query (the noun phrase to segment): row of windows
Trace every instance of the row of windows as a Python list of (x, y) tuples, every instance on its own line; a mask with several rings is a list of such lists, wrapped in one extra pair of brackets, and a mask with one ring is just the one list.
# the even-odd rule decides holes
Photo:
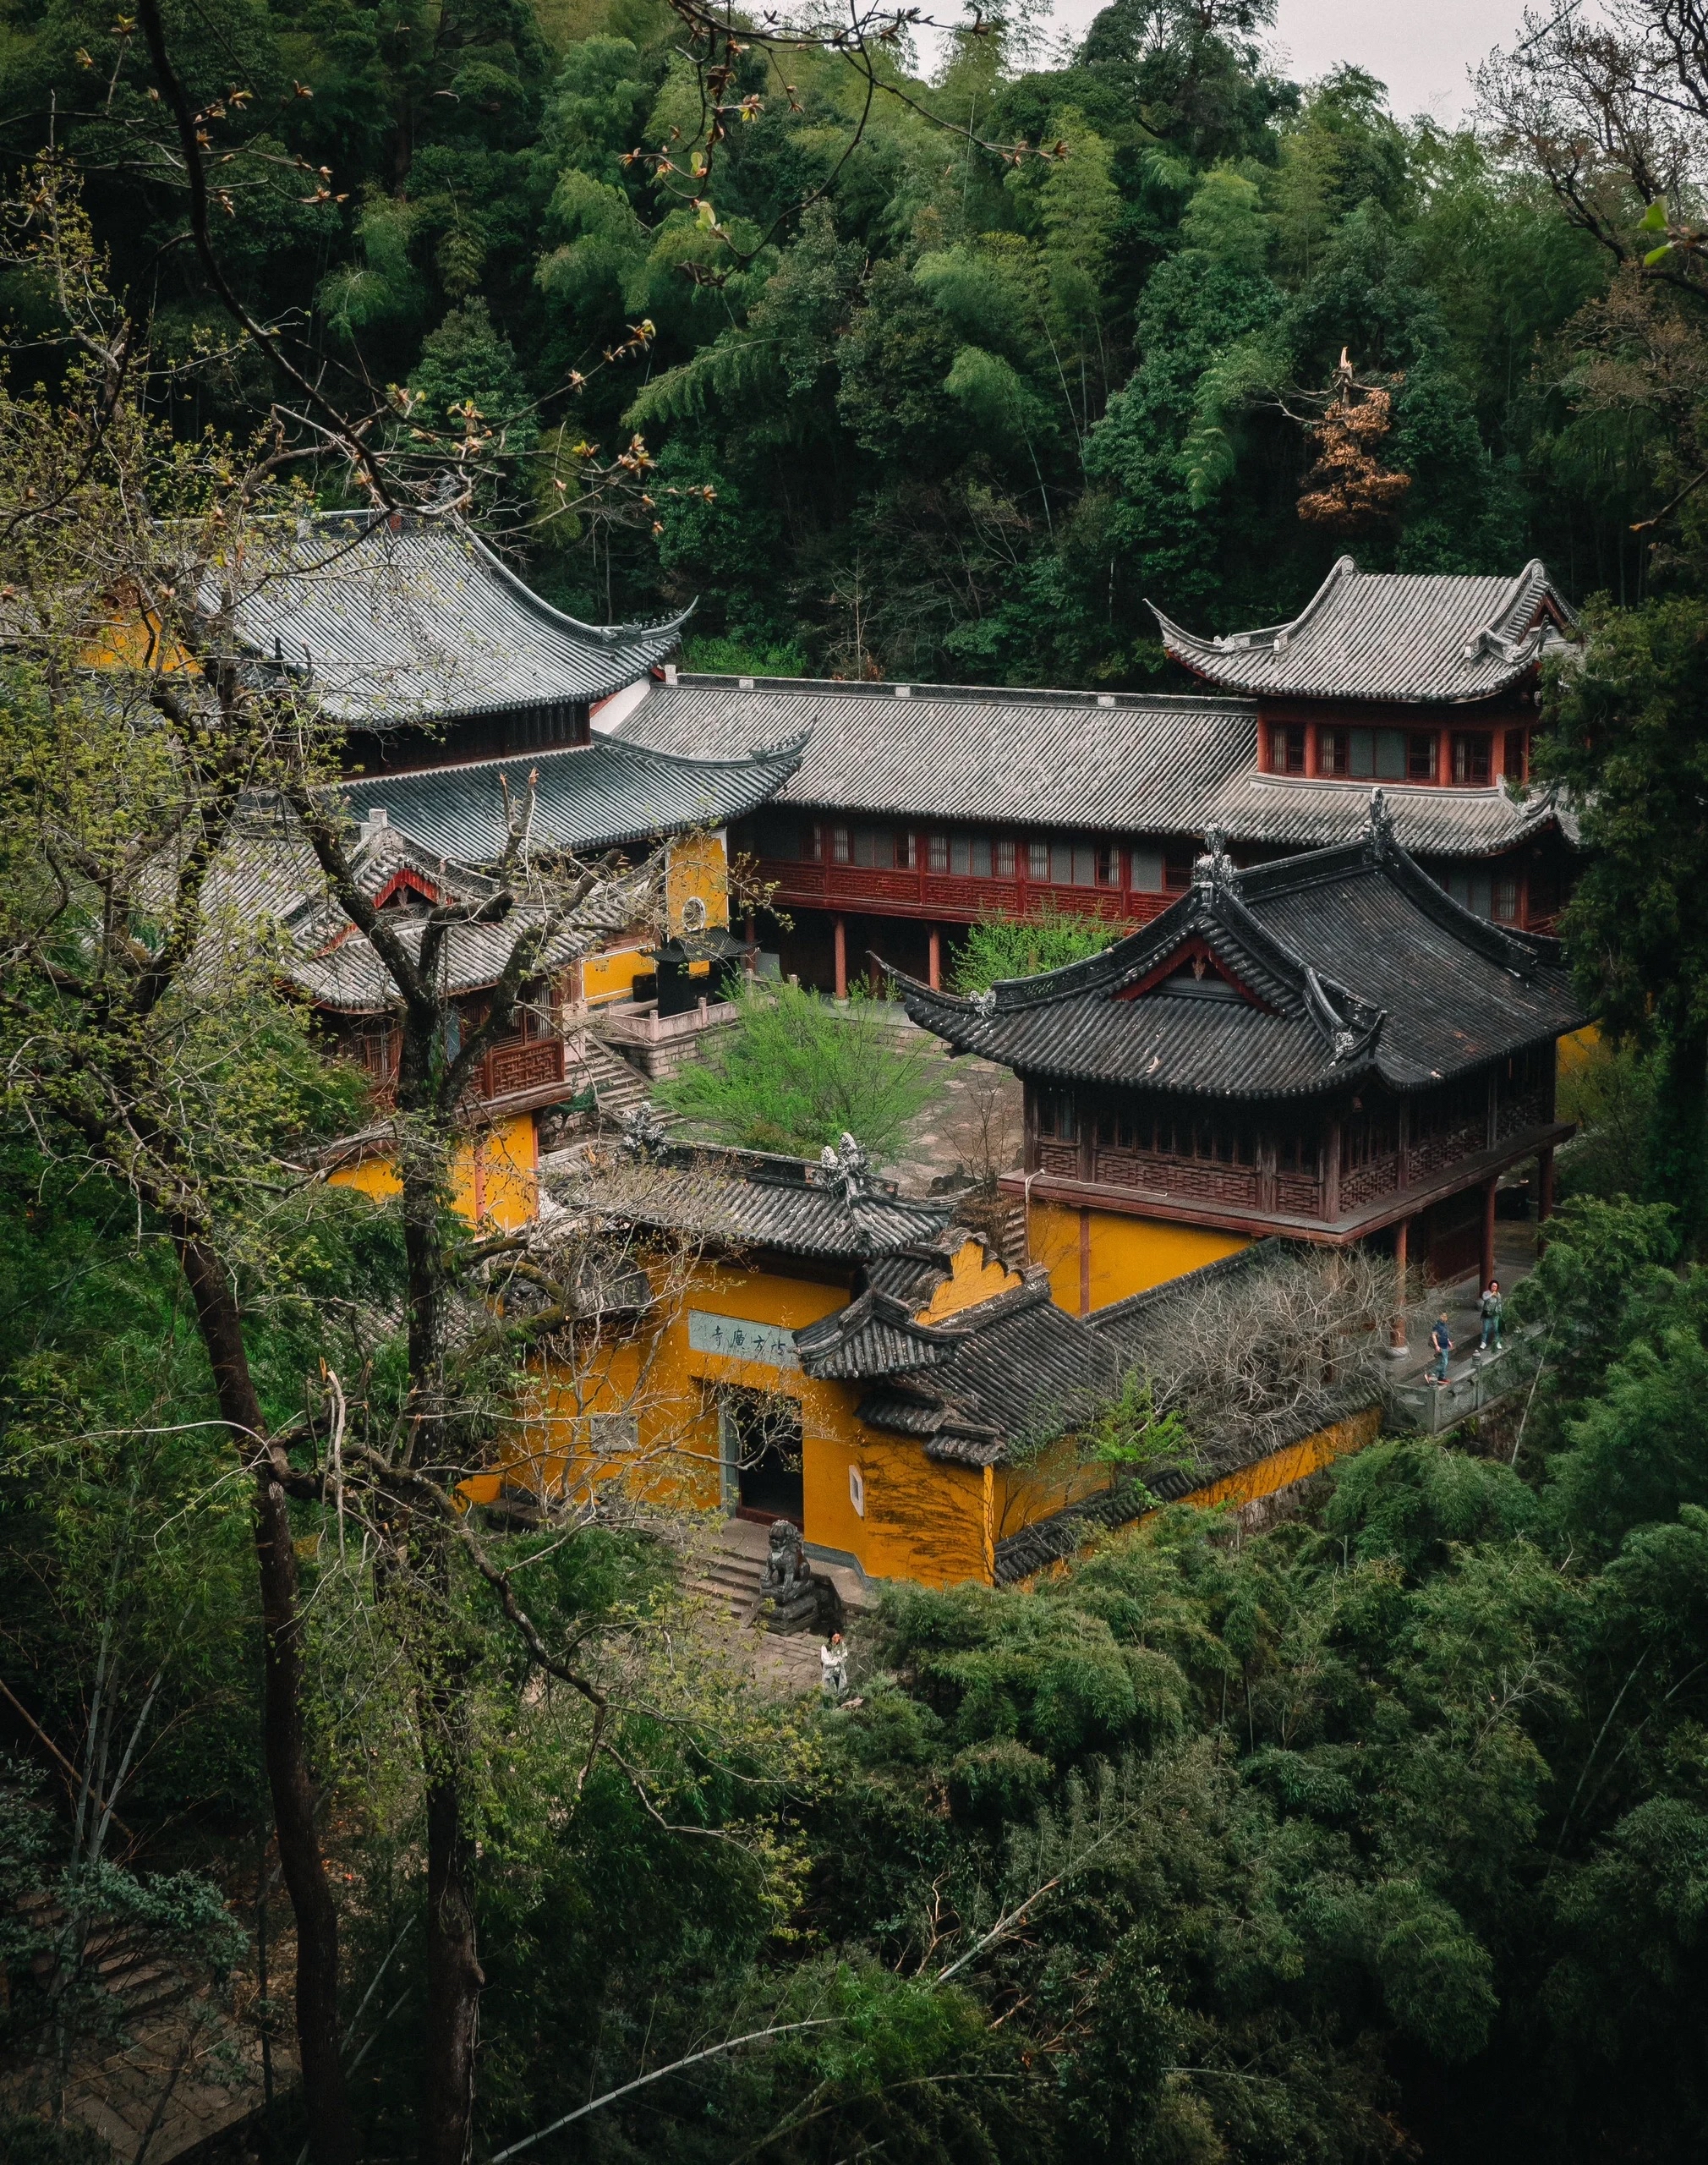
[(1032, 884), (1152, 892), (1184, 890), (1191, 882), (1193, 858), (1190, 845), (1123, 847), (1118, 845), (1065, 838), (1017, 840), (1014, 837), (971, 833), (922, 832), (888, 825), (809, 822), (774, 818), (761, 822), (758, 836), (760, 854), (768, 859), (982, 879), (1025, 880)]
[[(1324, 777), (1426, 783), (1442, 780), (1463, 787), (1490, 787), (1494, 779), (1495, 735), (1487, 729), (1448, 732), (1445, 754), (1440, 731), (1320, 726), (1316, 729), (1317, 773)], [(1307, 725), (1300, 723), (1277, 724), (1268, 729), (1269, 771), (1300, 776), (1310, 772)], [(1501, 733), (1502, 773), (1517, 782), (1528, 779), (1530, 732), (1514, 727)]]
[[(1089, 1108), (1082, 1114), (1070, 1093), (1044, 1091), (1037, 1100), (1039, 1135), (1054, 1141), (1077, 1142), (1084, 1123), (1099, 1148), (1135, 1150), (1222, 1165), (1256, 1166), (1259, 1137), (1256, 1129), (1235, 1120), (1196, 1111), (1160, 1110), (1151, 1106), (1113, 1105)], [(1280, 1172), (1316, 1172), (1319, 1142), (1314, 1132), (1289, 1131), (1275, 1137), (1276, 1165)]]

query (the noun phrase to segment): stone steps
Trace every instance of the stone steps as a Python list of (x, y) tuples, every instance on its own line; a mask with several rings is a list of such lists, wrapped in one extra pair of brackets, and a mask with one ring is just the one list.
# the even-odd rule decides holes
[(571, 1044), (570, 1059), (583, 1070), (587, 1085), (591, 1084), (599, 1115), (608, 1120), (618, 1120), (646, 1101), (648, 1095), (647, 1080), (611, 1048), (588, 1032)]
[(761, 1598), (764, 1567), (759, 1559), (720, 1548), (711, 1554), (690, 1584), (693, 1592), (727, 1606), (738, 1620), (746, 1622), (756, 1614)]

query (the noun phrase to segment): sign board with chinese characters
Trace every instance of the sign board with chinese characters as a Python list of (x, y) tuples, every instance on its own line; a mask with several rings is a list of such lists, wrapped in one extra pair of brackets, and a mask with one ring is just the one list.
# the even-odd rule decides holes
[(800, 1366), (792, 1331), (780, 1325), (691, 1309), (688, 1319), (690, 1350), (735, 1361), (794, 1369)]

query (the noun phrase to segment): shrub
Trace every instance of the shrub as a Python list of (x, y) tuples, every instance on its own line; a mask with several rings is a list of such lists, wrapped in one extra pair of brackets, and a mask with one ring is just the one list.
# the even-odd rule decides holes
[(1026, 917), (1002, 917), (974, 923), (953, 961), (950, 975), (954, 989), (966, 995), (983, 991), (998, 980), (1028, 977), (1098, 955), (1121, 936), (1121, 929), (1103, 920), (1048, 908)]
[(793, 984), (749, 983), (736, 995), (737, 1021), (707, 1045), (703, 1056), (658, 1090), (660, 1103), (736, 1146), (812, 1156), (849, 1131), (870, 1151), (880, 1154), (895, 1148), (911, 1121), (935, 1099), (940, 1088), (934, 1055), (923, 1049), (902, 1050), (874, 1000), (857, 991), (844, 1008)]

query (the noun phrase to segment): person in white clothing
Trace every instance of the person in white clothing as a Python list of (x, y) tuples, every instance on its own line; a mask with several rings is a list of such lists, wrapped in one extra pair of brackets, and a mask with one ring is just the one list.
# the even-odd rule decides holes
[(847, 1688), (847, 1648), (839, 1631), (834, 1634), (820, 1653), (823, 1688), (833, 1700), (840, 1701), (845, 1695)]

